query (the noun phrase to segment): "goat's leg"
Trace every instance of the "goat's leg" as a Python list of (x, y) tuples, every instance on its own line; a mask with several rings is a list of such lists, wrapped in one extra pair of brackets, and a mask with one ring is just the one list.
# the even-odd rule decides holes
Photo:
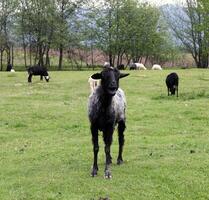
[(169, 97), (169, 88), (167, 88), (168, 94)]
[(32, 82), (32, 74), (29, 74), (28, 78), (28, 82)]
[(43, 80), (43, 76), (41, 74), (40, 76), (40, 80)]
[(112, 128), (107, 131), (104, 131), (103, 134), (103, 138), (105, 143), (105, 147), (106, 161), (105, 166), (104, 177), (110, 179), (108, 178), (112, 178), (111, 174), (110, 165), (112, 161), (110, 160), (112, 159), (111, 155), (110, 151), (111, 153), (110, 149), (112, 142), (113, 129)]
[(126, 127), (125, 125), (125, 121), (123, 120), (119, 122), (118, 125), (118, 137), (119, 147), (119, 151), (117, 160), (117, 164), (119, 165), (123, 163), (122, 152), (123, 154), (124, 139), (124, 131)]
[(92, 140), (93, 145), (94, 159), (92, 170), (91, 175), (93, 177), (97, 175), (98, 167), (97, 162), (97, 158), (99, 150), (98, 139), (98, 129), (92, 126), (91, 125)]

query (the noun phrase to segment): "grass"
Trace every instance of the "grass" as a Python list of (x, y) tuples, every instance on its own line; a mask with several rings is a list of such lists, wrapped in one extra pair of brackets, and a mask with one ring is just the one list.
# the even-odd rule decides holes
[(0, 73), (1, 86), (0, 93), (0, 199), (7, 200), (97, 200), (101, 197), (107, 197), (112, 200), (181, 200), (209, 200), (209, 102), (209, 70), (175, 70), (180, 76), (179, 98), (168, 96), (164, 81), (166, 76), (172, 70), (156, 71), (132, 71), (130, 76), (121, 80), (120, 84), (126, 93), (128, 105), (127, 114), (127, 128), (125, 134), (126, 140), (124, 152), (124, 165), (117, 167), (116, 162), (118, 147), (116, 133), (112, 147), (113, 164), (112, 169), (113, 179), (107, 180), (103, 179), (104, 161), (104, 155), (102, 138), (100, 135), (99, 170), (98, 177), (94, 178), (90, 177), (90, 171), (93, 157), (91, 139), (87, 114), (87, 102), (89, 91), (87, 80), (89, 75), (94, 72), (50, 72), (51, 79), (49, 83), (39, 81), (39, 77), (33, 77), (33, 84), (27, 84), (27, 72), (5, 73)]

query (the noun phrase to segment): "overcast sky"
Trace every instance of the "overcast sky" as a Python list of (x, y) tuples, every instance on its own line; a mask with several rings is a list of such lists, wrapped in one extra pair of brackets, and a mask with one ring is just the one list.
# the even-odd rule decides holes
[[(141, 2), (147, 2), (151, 4), (153, 4), (157, 6), (160, 6), (166, 4), (177, 4), (181, 5), (187, 1), (185, 0), (138, 0)], [(106, 1), (104, 0), (93, 0), (93, 2), (96, 4), (94, 5), (101, 6), (104, 5), (100, 3)]]
[(156, 5), (171, 4), (179, 4), (185, 1), (186, 0), (142, 0), (140, 1), (154, 3)]

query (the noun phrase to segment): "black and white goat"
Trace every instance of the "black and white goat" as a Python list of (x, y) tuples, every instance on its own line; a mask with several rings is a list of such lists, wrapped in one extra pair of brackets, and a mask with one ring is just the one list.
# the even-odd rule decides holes
[(40, 80), (43, 80), (43, 75), (45, 79), (47, 82), (48, 82), (50, 78), (47, 71), (47, 68), (43, 66), (35, 65), (36, 66), (32, 66), (27, 69), (29, 77), (28, 75), (28, 82), (32, 82), (32, 78), (33, 74), (35, 76), (39, 75), (40, 76)]
[(13, 68), (12, 64), (9, 63), (7, 66), (6, 71), (11, 71)]
[(174, 72), (175, 73), (170, 73), (166, 78), (166, 82), (168, 94), (169, 97), (170, 93), (172, 94), (170, 95), (175, 95), (175, 90), (178, 98), (178, 91), (179, 79), (178, 75)]
[(119, 151), (117, 160), (117, 164), (122, 164), (123, 160), (122, 156), (124, 141), (124, 131), (126, 127), (125, 122), (125, 117), (126, 101), (124, 92), (119, 87), (119, 79), (127, 76), (130, 74), (122, 74), (118, 69), (111, 67), (107, 67), (100, 73), (93, 74), (92, 77), (94, 79), (101, 79), (101, 85), (96, 88), (89, 98), (88, 109), (88, 114), (90, 122), (90, 126), (92, 138), (94, 157), (93, 167), (91, 173), (92, 178), (97, 175), (98, 168), (97, 161), (97, 155), (99, 150), (98, 137), (98, 131), (103, 131), (103, 138), (105, 145), (106, 162), (104, 174), (105, 178), (111, 178), (111, 174), (110, 165), (112, 163), (112, 159), (111, 155), (110, 148), (112, 141), (112, 137), (115, 127), (118, 123), (118, 131)]

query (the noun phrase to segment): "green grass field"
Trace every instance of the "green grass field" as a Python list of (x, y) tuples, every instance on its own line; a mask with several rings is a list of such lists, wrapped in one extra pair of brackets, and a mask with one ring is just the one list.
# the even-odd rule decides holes
[(27, 84), (27, 72), (5, 73), (0, 73), (0, 200), (97, 200), (101, 197), (107, 197), (112, 200), (209, 200), (209, 70), (193, 70), (175, 70), (180, 76), (179, 98), (168, 96), (164, 78), (172, 70), (156, 71), (131, 71), (127, 78), (121, 79), (120, 84), (126, 94), (128, 104), (127, 113), (127, 128), (125, 133), (124, 164), (120, 166), (115, 165), (118, 151), (117, 133), (114, 134), (114, 141), (112, 147), (112, 154), (113, 158), (112, 171), (113, 178), (109, 180), (103, 179), (104, 163), (104, 147), (102, 138), (100, 134), (99, 171), (98, 176), (94, 178), (90, 177), (90, 171), (93, 159), (91, 137), (87, 115), (87, 101), (89, 93), (88, 76), (94, 72), (50, 72), (52, 78), (49, 83), (39, 81), (39, 77), (33, 77), (33, 84)]

